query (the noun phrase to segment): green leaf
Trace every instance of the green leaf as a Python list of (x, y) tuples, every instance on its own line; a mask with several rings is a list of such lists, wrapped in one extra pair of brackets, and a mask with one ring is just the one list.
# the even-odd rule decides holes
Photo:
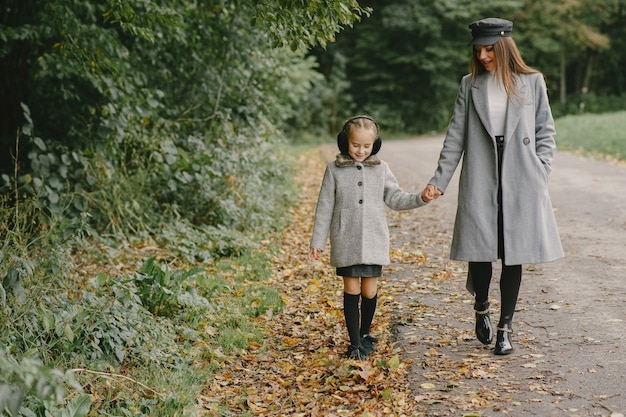
[(387, 400), (389, 400), (391, 397), (393, 393), (393, 389), (391, 388), (385, 388), (381, 393), (381, 395), (382, 399)]
[(46, 152), (47, 148), (44, 142), (41, 138), (37, 137), (36, 136), (33, 140), (35, 145), (41, 150)]
[(82, 395), (76, 398), (75, 398), (67, 404), (67, 408), (62, 411), (61, 416), (64, 417), (84, 417), (89, 412), (90, 408), (91, 396), (87, 395)]
[(64, 330), (63, 332), (66, 338), (71, 342), (75, 341), (74, 340), (74, 333), (71, 328), (69, 324), (67, 324), (64, 326)]

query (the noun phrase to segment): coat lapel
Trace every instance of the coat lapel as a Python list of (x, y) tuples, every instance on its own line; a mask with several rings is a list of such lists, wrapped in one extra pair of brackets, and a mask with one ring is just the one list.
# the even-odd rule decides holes
[(472, 99), (474, 107), (479, 118), (488, 133), (492, 132), (489, 118), (488, 95), (487, 87), (488, 73), (484, 73), (477, 76), (472, 85)]
[(520, 76), (516, 77), (517, 89), (519, 96), (513, 95), (509, 100), (507, 108), (505, 126), (505, 138), (510, 138), (515, 130), (523, 112), (522, 110), (524, 102), (528, 101), (528, 88), (524, 78), (521, 74)]

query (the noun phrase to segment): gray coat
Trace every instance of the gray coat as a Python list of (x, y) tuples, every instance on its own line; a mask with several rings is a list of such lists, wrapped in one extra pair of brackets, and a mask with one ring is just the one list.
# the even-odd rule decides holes
[(336, 160), (327, 164), (317, 204), (313, 233), (310, 246), (324, 251), (329, 233), (331, 247), (330, 258), (331, 266), (342, 267), (362, 264), (377, 265), (386, 265), (390, 263), (389, 250), (389, 234), (386, 215), (386, 205), (394, 210), (403, 210), (416, 208), (425, 205), (419, 193), (407, 193), (402, 190), (387, 164), (374, 154), (361, 163), (339, 154)]
[[(564, 256), (548, 189), (548, 178), (555, 149), (555, 129), (543, 76), (538, 73), (517, 76), (517, 85), (520, 97), (513, 96), (507, 105), (502, 171), (504, 250), (507, 265), (549, 262)], [(477, 77), (473, 82), (469, 74), (462, 79), (455, 105), (452, 119), (446, 135), (435, 174), (429, 183), (434, 185), (444, 192), (462, 157), (458, 202), (450, 259), (470, 261), (493, 261), (498, 259), (497, 210), (498, 173), (496, 143), (490, 127), (487, 91), (487, 73)]]

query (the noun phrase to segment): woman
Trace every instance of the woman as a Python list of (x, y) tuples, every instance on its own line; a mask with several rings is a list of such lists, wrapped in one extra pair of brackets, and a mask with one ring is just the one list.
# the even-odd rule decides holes
[(513, 23), (505, 19), (488, 18), (471, 23), (472, 44), (471, 72), (462, 79), (451, 120), (440, 155), (437, 170), (421, 195), (426, 202), (443, 195), (459, 162), (463, 160), (459, 186), (458, 204), (451, 250), (451, 259), (468, 261), (467, 289), (475, 296), (476, 336), (485, 345), (493, 341), (493, 329), (490, 321), (488, 293), (492, 275), (492, 262), (501, 259), (502, 273), (500, 278), (501, 306), (494, 353), (500, 355), (510, 354), (514, 349), (511, 340), (512, 322), (522, 277), (522, 264), (550, 262), (564, 256), (548, 190), (548, 178), (555, 148), (555, 128), (548, 99), (546, 85), (542, 74), (526, 65), (511, 35)]

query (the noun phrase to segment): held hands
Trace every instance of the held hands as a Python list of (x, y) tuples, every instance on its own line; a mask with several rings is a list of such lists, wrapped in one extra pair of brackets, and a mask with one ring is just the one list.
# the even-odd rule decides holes
[(424, 189), (422, 192), (422, 199), (427, 203), (435, 199), (439, 198), (442, 194), (441, 190), (440, 190), (432, 184), (428, 184)]

